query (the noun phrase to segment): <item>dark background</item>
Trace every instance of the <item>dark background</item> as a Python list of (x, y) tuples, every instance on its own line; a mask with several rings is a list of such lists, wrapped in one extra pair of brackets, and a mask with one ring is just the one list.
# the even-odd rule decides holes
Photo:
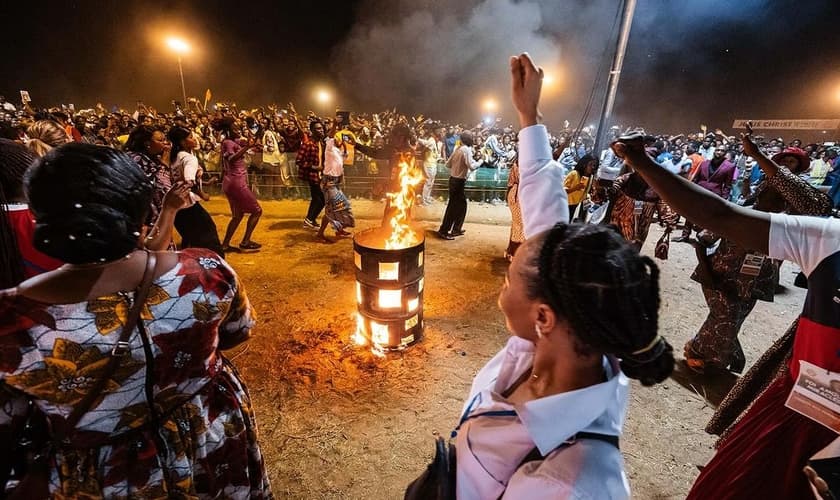
[[(236, 101), (242, 108), (294, 100), (300, 110), (321, 110), (311, 97), (315, 86), (326, 85), (337, 93), (335, 105), (359, 111), (393, 108), (449, 120), (478, 121), (483, 116), (479, 105), (488, 95), (498, 98), (502, 117), (513, 119), (507, 95), (507, 55), (527, 50), (539, 57), (538, 63), (556, 67), (558, 85), (546, 93), (543, 109), (549, 125), (580, 121), (604, 49), (615, 45), (610, 33), (619, 0), (474, 0), (456, 3), (430, 0), (296, 1), (168, 1), (84, 1), (4, 2), (0, 47), (0, 93), (17, 104), (21, 88), (29, 91), (36, 105), (75, 104), (77, 110), (101, 103), (133, 109), (137, 99), (162, 108), (181, 96), (176, 59), (163, 43), (167, 33), (187, 38), (195, 49), (183, 59), (188, 94), (203, 99), (205, 89), (211, 88), (214, 101)], [(727, 129), (735, 118), (840, 118), (840, 0), (639, 0), (615, 111), (619, 122), (661, 130), (682, 131), (698, 129), (700, 123)], [(600, 105), (599, 94), (585, 123), (595, 123)]]

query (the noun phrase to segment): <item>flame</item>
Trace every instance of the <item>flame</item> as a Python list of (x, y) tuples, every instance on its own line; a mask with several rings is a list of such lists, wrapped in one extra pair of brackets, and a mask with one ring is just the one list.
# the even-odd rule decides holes
[(420, 239), (410, 224), (411, 213), (416, 197), (415, 190), (423, 181), (423, 175), (420, 169), (415, 167), (413, 156), (402, 154), (399, 165), (399, 182), (400, 190), (396, 193), (386, 193), (393, 213), (389, 221), (391, 232), (385, 243), (385, 249), (398, 249), (407, 248), (415, 244)]
[(356, 313), (356, 319), (357, 327), (355, 332), (352, 337), (352, 339), (356, 345), (363, 346), (367, 344), (367, 339), (364, 334), (364, 320), (360, 313)]

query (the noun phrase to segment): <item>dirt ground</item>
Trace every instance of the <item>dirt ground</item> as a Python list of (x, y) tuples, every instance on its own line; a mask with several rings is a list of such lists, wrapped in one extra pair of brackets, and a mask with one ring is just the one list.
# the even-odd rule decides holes
[[(508, 241), (509, 212), (506, 206), (470, 203), (465, 236), (454, 241), (443, 241), (426, 232), (425, 340), (402, 353), (379, 359), (350, 340), (354, 327), (354, 274), (352, 242), (346, 239), (331, 245), (314, 242), (314, 233), (300, 227), (307, 203), (301, 201), (265, 201), (263, 217), (253, 239), (265, 245), (259, 254), (233, 254), (227, 258), (240, 274), (260, 320), (249, 345), (227, 353), (240, 370), (253, 396), (260, 428), (260, 440), (275, 494), (280, 498), (335, 499), (401, 499), (405, 486), (423, 470), (433, 453), (432, 433), (448, 434), (456, 422), (474, 374), (505, 342), (508, 335), (496, 302), (507, 264), (501, 257)], [(681, 374), (651, 389), (634, 383), (622, 447), (635, 499), (683, 499), (702, 464), (711, 456), (714, 439), (702, 430), (731, 380), (701, 380)], [(661, 263), (662, 302), (659, 328), (678, 351), (704, 320), (706, 309), (698, 284), (688, 279), (696, 261), (691, 246), (672, 243), (670, 260)], [(782, 270), (783, 293), (772, 303), (760, 302), (744, 325), (741, 337), (749, 365), (787, 328), (801, 307), (805, 291), (792, 286), (795, 268), (786, 263)], [(383, 204), (364, 200), (352, 200), (359, 230), (377, 224)], [(445, 205), (441, 201), (430, 207), (419, 207), (417, 217), (430, 232), (437, 229)], [(230, 217), (225, 199), (216, 195), (207, 205), (222, 234)], [(643, 252), (651, 255), (661, 231), (655, 224)]]

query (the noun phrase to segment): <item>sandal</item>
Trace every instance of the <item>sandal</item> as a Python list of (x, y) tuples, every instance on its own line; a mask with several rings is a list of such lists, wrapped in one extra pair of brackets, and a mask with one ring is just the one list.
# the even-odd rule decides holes
[(244, 242), (239, 245), (239, 248), (245, 250), (257, 250), (261, 248), (262, 246), (261, 244), (251, 241), (250, 241), (246, 243)]
[(240, 253), (241, 249), (237, 247), (235, 247), (228, 245), (224, 245), (226, 246), (222, 247), (222, 251), (226, 254), (233, 253)]

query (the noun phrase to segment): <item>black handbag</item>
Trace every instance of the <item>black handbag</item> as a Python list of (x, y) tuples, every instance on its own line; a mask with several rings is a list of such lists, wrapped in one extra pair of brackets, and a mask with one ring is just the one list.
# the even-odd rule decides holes
[(456, 476), (456, 447), (452, 444), (447, 444), (443, 437), (437, 437), (435, 443), (435, 456), (424, 472), (408, 485), (404, 496), (405, 500), (454, 500), (456, 496), (455, 486)]

